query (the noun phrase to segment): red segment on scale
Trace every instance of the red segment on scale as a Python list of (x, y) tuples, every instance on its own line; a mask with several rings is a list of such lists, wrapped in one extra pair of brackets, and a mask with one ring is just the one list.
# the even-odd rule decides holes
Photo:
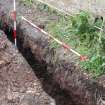
[(80, 60), (82, 61), (86, 61), (87, 60), (87, 56), (80, 56)]
[(15, 40), (16, 37), (16, 30), (13, 30), (13, 36)]
[(66, 44), (64, 43), (62, 44), (65, 49), (70, 49), (70, 47)]
[(16, 21), (16, 11), (12, 11), (14, 12), (11, 12), (11, 16), (14, 21)]

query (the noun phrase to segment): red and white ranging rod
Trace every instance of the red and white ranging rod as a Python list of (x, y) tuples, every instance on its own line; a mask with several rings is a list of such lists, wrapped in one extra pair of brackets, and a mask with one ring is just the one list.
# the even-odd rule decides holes
[(17, 1), (13, 0), (13, 3), (14, 9), (11, 15), (14, 22), (13, 31), (13, 37), (15, 45), (16, 46), (17, 46), (16, 33), (16, 2)]
[(85, 56), (83, 56), (71, 48), (71, 47), (64, 43), (59, 40), (53, 36), (46, 32), (42, 29), (38, 27), (38, 26), (34, 24), (30, 21), (26, 19), (26, 18), (22, 16), (22, 20), (26, 21), (28, 23), (39, 31), (53, 39), (55, 41), (63, 47), (69, 51), (70, 51), (77, 55), (77, 57), (78, 55), (81, 61), (84, 61), (88, 58)]

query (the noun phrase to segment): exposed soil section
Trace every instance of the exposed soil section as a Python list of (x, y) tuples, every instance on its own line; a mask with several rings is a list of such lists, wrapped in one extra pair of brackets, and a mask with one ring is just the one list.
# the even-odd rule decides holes
[[(105, 79), (103, 79), (98, 81), (91, 78), (88, 74), (83, 72), (79, 67), (75, 61), (77, 60), (77, 56), (76, 58), (75, 55), (71, 53), (65, 53), (63, 48), (59, 47), (59, 48), (55, 50), (51, 48), (50, 47), (50, 40), (49, 38), (44, 36), (44, 35), (33, 28), (28, 24), (25, 22), (18, 20), (19, 24), (17, 26), (18, 38), (17, 36), (18, 42), (18, 47), (20, 51), (27, 60), (27, 61), (31, 66), (36, 75), (39, 79), (42, 84), (44, 91), (47, 93), (56, 100), (56, 104), (59, 105), (71, 105), (69, 104), (76, 105), (105, 105), (105, 90), (104, 86), (105, 84), (101, 82)], [(3, 2), (3, 7), (6, 7), (5, 2)], [(29, 14), (28, 17), (30, 16), (31, 17), (33, 15)], [(8, 13), (6, 9), (7, 8), (3, 9)], [(12, 22), (8, 21), (8, 25), (9, 24)], [(4, 20), (1, 20), (4, 22), (5, 18)], [(21, 8), (20, 12), (22, 10)], [(39, 65), (40, 63), (40, 67)], [(40, 68), (41, 66), (41, 70)]]

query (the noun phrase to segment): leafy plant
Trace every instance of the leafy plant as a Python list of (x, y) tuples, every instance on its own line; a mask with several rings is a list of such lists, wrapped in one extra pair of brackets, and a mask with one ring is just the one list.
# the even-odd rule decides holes
[(92, 22), (92, 19), (91, 18), (87, 13), (83, 12), (78, 15), (79, 16), (72, 17), (72, 26), (73, 30), (76, 30), (74, 31), (73, 31), (78, 37), (81, 42), (88, 47), (88, 50), (89, 48), (91, 52), (90, 54), (87, 50), (87, 54), (91, 56), (90, 57), (89, 61), (82, 63), (83, 64), (82, 66), (87, 70), (93, 73), (95, 77), (96, 76), (100, 76), (98, 75), (105, 73), (105, 56), (104, 51), (105, 45), (104, 40), (105, 42), (105, 35), (102, 30), (97, 29), (96, 27), (100, 27), (99, 28), (103, 27), (102, 25), (104, 24), (102, 20), (99, 19), (96, 23)]
[(49, 7), (48, 5), (40, 3), (41, 2), (37, 3), (39, 2), (36, 2), (37, 8), (41, 11), (49, 13), (49, 15), (54, 14), (59, 15), (59, 13), (55, 10), (54, 9)]
[(34, 0), (22, 0), (23, 3), (28, 6), (32, 5), (33, 1)]
[(82, 62), (81, 61), (81, 65), (86, 69), (84, 70), (88, 70), (87, 71), (92, 73), (94, 77), (96, 77), (103, 74), (104, 72), (105, 74), (105, 56), (100, 56), (94, 55), (88, 60), (90, 61)]

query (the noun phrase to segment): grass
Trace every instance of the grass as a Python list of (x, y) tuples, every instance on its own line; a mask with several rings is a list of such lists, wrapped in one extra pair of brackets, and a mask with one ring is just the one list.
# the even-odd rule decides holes
[(33, 0), (20, 0), (25, 4), (23, 5), (30, 6), (31, 6), (33, 2)]
[(94, 18), (90, 16), (89, 13), (83, 11), (78, 15), (73, 16), (75, 17), (61, 17), (58, 22), (49, 22), (49, 24), (47, 26), (48, 31), (53, 35), (59, 39), (69, 44), (70, 45), (79, 52), (84, 55), (87, 55), (89, 58), (89, 60), (85, 62), (80, 62), (80, 65), (88, 71), (88, 72), (93, 74), (93, 77), (96, 77), (105, 73), (105, 53), (104, 55), (105, 47), (105, 42), (104, 44), (105, 38), (105, 33), (103, 32), (99, 32), (101, 31), (94, 27), (96, 26), (98, 27), (102, 27), (103, 22), (100, 20), (96, 23), (94, 23), (93, 19)]
[[(85, 11), (82, 11), (78, 14), (71, 17), (64, 14), (60, 14), (55, 10), (52, 9), (46, 5), (36, 2), (37, 8), (42, 12), (46, 12), (50, 15), (58, 16), (58, 20), (54, 21), (48, 21), (48, 23), (46, 25), (46, 31), (53, 35), (60, 40), (68, 44), (78, 51), (80, 53), (89, 57), (89, 60), (85, 62), (80, 62), (80, 64), (84, 69), (90, 73), (92, 73), (93, 77), (97, 77), (103, 74), (105, 74), (105, 53), (104, 55), (105, 49), (105, 33), (96, 28), (95, 26), (102, 28), (104, 28), (104, 26), (105, 22), (99, 19), (95, 24), (94, 21), (94, 17), (89, 13)], [(56, 48), (60, 46), (56, 43), (57, 42), (52, 41), (51, 47)], [(24, 0), (30, 2), (32, 2), (29, 0)]]

